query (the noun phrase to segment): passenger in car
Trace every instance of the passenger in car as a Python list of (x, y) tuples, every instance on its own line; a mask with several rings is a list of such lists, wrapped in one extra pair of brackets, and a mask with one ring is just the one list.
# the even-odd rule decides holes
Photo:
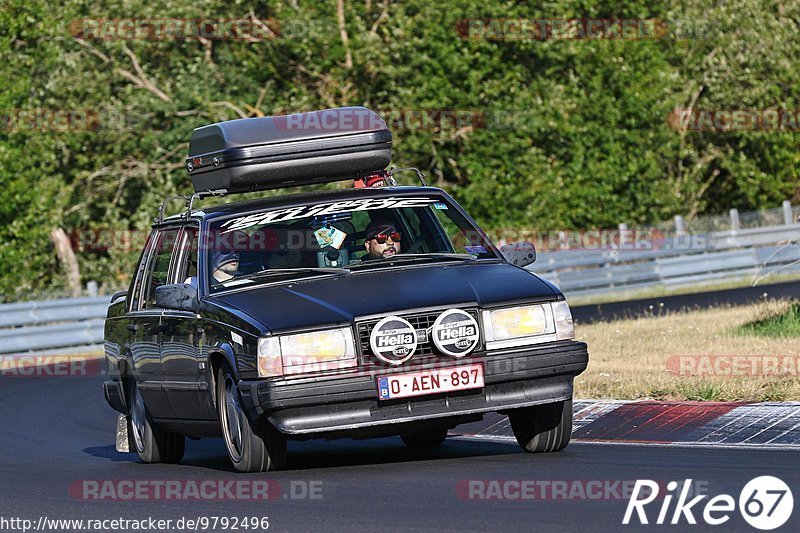
[(221, 282), (229, 280), (238, 274), (239, 264), (239, 253), (235, 251), (217, 251), (212, 254), (211, 266), (212, 264), (212, 276), (216, 282)]

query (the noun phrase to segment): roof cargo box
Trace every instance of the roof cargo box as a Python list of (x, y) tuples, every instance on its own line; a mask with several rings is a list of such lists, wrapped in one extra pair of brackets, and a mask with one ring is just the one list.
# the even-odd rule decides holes
[(269, 189), (349, 179), (359, 174), (384, 169), (390, 163), (392, 135), (383, 119), (373, 111), (363, 107), (346, 107), (282, 116), (243, 119), (220, 122), (195, 129), (191, 135), (186, 163), (195, 192), (224, 189), (231, 193)]

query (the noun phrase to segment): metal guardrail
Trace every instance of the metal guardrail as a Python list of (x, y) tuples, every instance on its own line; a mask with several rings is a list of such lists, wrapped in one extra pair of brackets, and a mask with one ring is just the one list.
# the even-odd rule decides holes
[(0, 304), (0, 354), (16, 354), (56, 350), (66, 348), (92, 346), (102, 344), (104, 335), (104, 320), (110, 301), (109, 296), (93, 298), (85, 298), (6, 304)]
[[(27, 326), (68, 321), (76, 321), (104, 317), (109, 304), (109, 297), (68, 299), (36, 302), (26, 302), (0, 305), (0, 328), (8, 328), (20, 326)], [(0, 337), (4, 330), (0, 329)]]
[(696, 285), (711, 281), (722, 281), (750, 277), (755, 280), (775, 273), (786, 274), (800, 273), (800, 224), (794, 224), (730, 231), (724, 231), (692, 236), (692, 246), (686, 247), (686, 235), (647, 243), (650, 249), (598, 250), (564, 250), (538, 253), (537, 262), (528, 268), (558, 285), (567, 295), (596, 295), (661, 286), (671, 287)]
[[(680, 244), (681, 236), (655, 243), (654, 249), (638, 250), (593, 250), (542, 252), (530, 269), (557, 284), (568, 296), (605, 294), (659, 286), (682, 286), (750, 276), (754, 278), (771, 272), (800, 273), (800, 244), (789, 246), (779, 244), (800, 239), (800, 224), (731, 231), (721, 231), (703, 235), (704, 246), (688, 249)], [(71, 349), (102, 345), (104, 332), (103, 325), (110, 297), (100, 297), (0, 304), (0, 354), (39, 352), (56, 353)]]

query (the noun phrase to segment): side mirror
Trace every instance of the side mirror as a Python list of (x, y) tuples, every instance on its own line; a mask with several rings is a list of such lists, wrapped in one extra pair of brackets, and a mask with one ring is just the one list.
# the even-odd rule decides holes
[(114, 293), (111, 298), (111, 303), (113, 303), (119, 299), (122, 298), (126, 298), (127, 296), (127, 292), (129, 291), (119, 291), (115, 293)]
[(500, 249), (500, 251), (508, 262), (515, 266), (521, 267), (525, 267), (535, 262), (536, 258), (536, 250), (533, 243), (525, 241), (503, 245)]
[(193, 312), (197, 312), (199, 308), (199, 304), (197, 288), (191, 284), (169, 284), (156, 287), (155, 294), (156, 305), (161, 308), (182, 310)]

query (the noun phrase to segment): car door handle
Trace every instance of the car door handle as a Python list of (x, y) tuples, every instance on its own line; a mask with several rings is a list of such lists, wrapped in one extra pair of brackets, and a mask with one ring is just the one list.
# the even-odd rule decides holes
[(137, 324), (129, 324), (128, 323), (127, 328), (129, 331), (134, 332), (138, 331), (139, 327), (139, 325)]

